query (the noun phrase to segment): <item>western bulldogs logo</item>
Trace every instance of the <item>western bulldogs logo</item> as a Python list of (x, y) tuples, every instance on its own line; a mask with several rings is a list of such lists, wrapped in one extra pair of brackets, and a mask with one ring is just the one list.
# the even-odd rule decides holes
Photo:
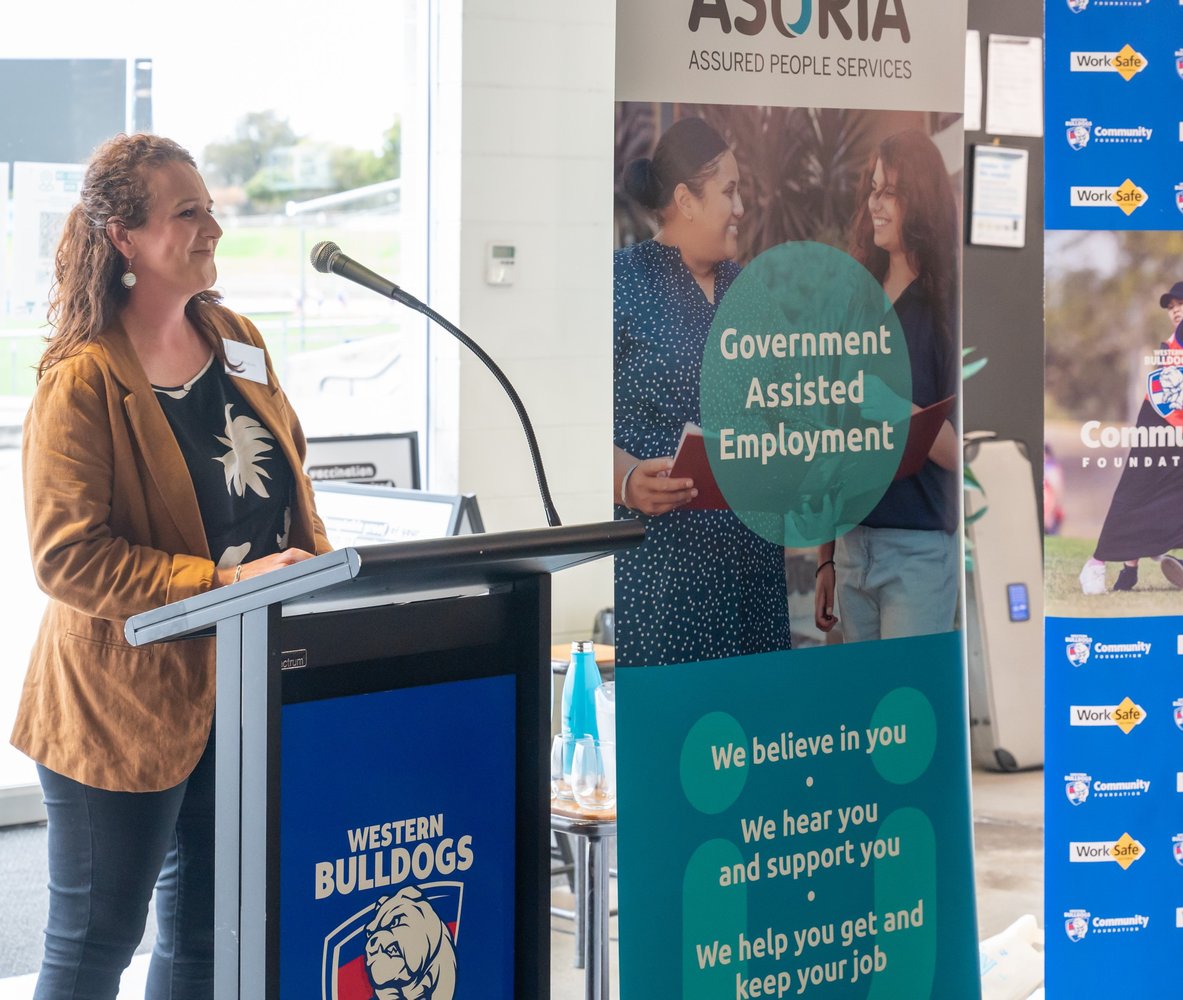
[(1074, 150), (1081, 150), (1089, 143), (1092, 133), (1092, 121), (1082, 118), (1075, 118), (1066, 122), (1066, 135), (1069, 146)]
[(1073, 635), (1066, 637), (1066, 652), (1067, 658), (1071, 665), (1078, 668), (1087, 663), (1091, 655), (1092, 637), (1084, 635)]
[(1183, 49), (1175, 51), (1175, 63), (1177, 74), (1183, 79)]
[(1088, 6), (1090, 0), (1067, 0), (1067, 4), (1070, 11), (1074, 13), (1082, 13)]
[(325, 938), (322, 966), (322, 1000), (454, 1000), (457, 972), (455, 945), (457, 941), (463, 882), (439, 882), (405, 887), (391, 897), (384, 897), (352, 916)]
[(1074, 806), (1082, 805), (1088, 798), (1091, 790), (1091, 777), (1086, 774), (1074, 773), (1066, 777), (1066, 795), (1070, 803)]
[(1183, 183), (1175, 185), (1175, 193), (1176, 207), (1183, 213)]
[(1065, 931), (1070, 941), (1079, 942), (1088, 934), (1090, 913), (1083, 910), (1072, 910), (1065, 913)]
[(1159, 416), (1173, 425), (1183, 424), (1183, 370), (1173, 366), (1157, 368), (1148, 375), (1147, 384), (1147, 397)]
[(1183, 731), (1183, 699), (1178, 699), (1173, 704), (1173, 718), (1178, 730)]
[(1177, 834), (1172, 839), (1172, 854), (1177, 864), (1183, 867), (1183, 834)]

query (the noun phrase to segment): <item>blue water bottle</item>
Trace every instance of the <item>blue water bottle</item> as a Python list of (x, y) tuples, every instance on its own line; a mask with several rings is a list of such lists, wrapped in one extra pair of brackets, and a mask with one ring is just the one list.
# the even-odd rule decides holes
[(564, 738), (564, 775), (569, 777), (571, 771), (575, 744), (578, 739), (589, 736), (598, 739), (598, 730), (595, 711), (595, 691), (603, 684), (595, 658), (593, 641), (577, 641), (572, 643), (571, 658), (563, 685), (561, 727)]

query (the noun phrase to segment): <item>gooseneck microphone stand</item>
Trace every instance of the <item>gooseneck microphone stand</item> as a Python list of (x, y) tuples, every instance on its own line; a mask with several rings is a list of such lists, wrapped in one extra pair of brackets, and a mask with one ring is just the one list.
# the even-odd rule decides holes
[(548, 526), (559, 527), (561, 522), (552, 500), (534, 430), (519, 395), (500, 368), (482, 348), (459, 328), (427, 305), (392, 282), (346, 256), (334, 242), (322, 241), (313, 246), (310, 257), (312, 266), (321, 273), (335, 273), (396, 301), (425, 316), (447, 331), (479, 358), (496, 379), (508, 396), (520, 420), (527, 442)]

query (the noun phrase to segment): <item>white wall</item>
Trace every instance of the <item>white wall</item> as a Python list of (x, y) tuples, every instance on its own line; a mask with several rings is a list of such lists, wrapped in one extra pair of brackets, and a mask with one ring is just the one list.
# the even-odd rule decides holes
[[(611, 238), (614, 47), (614, 6), (518, 0), (444, 0), (439, 11), (439, 69), (433, 118), (432, 299), (441, 311), (454, 306), (457, 323), (497, 361), (521, 395), (534, 422), (557, 509), (566, 525), (611, 518)], [(498, 384), (477, 360), (464, 352), (457, 362), (438, 354), (433, 391), (438, 405), (432, 487), (476, 493), (489, 531), (545, 525), (520, 424)], [(596, 610), (612, 603), (612, 567), (608, 560), (555, 577), (554, 641), (588, 636)], [(484, 253), (490, 240), (513, 242), (518, 249), (512, 288), (485, 284)]]

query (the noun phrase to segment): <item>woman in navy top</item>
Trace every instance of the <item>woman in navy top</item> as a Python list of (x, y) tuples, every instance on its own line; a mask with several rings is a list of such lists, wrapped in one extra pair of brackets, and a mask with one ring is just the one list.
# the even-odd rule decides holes
[[(957, 533), (960, 441), (952, 420), (944, 421), (920, 472), (892, 483), (877, 506), (849, 533), (819, 548), (814, 622), (826, 633), (836, 625), (835, 592), (846, 642), (945, 632), (953, 629), (959, 592), (960, 541)], [(873, 155), (863, 181), (863, 197), (851, 228), (850, 252), (880, 283), (894, 307), (908, 347), (912, 379), (912, 413), (956, 394), (959, 374), (958, 333), (955, 320), (957, 211), (947, 171), (939, 151), (926, 134), (912, 129), (887, 137)]]
[(616, 661), (621, 666), (658, 665), (705, 660), (789, 648), (790, 639), (783, 549), (755, 535), (729, 510), (679, 510), (698, 494), (691, 479), (669, 477), (685, 423), (701, 424), (699, 389), (703, 350), (719, 302), (737, 274), (737, 227), (743, 215), (737, 160), (720, 135), (700, 118), (677, 121), (662, 137), (652, 159), (637, 160), (627, 169), (626, 192), (654, 213), (660, 228), (654, 238), (617, 251), (614, 257), (614, 491), (617, 519), (639, 518), (647, 522), (644, 545), (616, 555)]

